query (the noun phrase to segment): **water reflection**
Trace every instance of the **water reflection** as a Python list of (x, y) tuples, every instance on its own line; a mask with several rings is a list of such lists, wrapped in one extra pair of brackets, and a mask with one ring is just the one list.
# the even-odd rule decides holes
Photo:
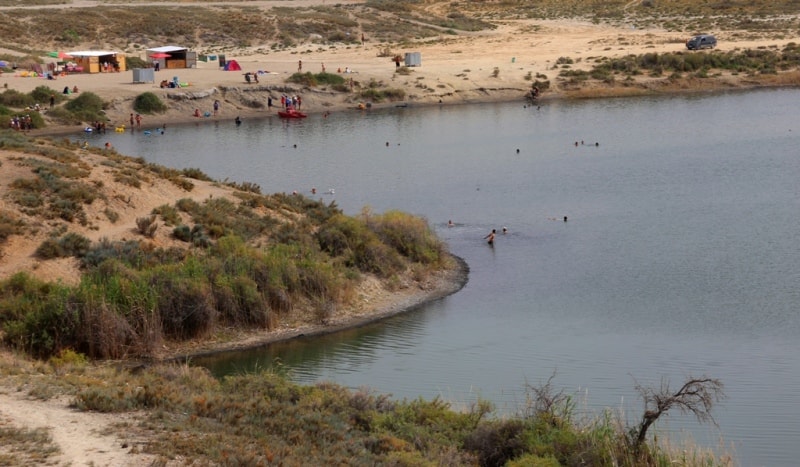
[(207, 367), (218, 377), (264, 370), (289, 370), (294, 380), (301, 382), (313, 382), (328, 368), (335, 368), (343, 372), (358, 372), (380, 360), (382, 355), (389, 353), (399, 356), (416, 356), (415, 343), (426, 333), (427, 323), (435, 315), (437, 308), (441, 310), (446, 298), (421, 307), (384, 321), (338, 332), (334, 334), (300, 337), (288, 341), (270, 344), (243, 351), (227, 352), (192, 359), (195, 364)]

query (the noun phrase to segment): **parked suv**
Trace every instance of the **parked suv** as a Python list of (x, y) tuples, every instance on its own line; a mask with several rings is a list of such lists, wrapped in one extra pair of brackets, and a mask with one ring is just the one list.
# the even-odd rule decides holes
[(686, 45), (687, 49), (692, 50), (698, 50), (708, 48), (712, 49), (716, 47), (717, 42), (716, 38), (712, 35), (705, 34), (701, 34), (693, 37), (686, 41)]

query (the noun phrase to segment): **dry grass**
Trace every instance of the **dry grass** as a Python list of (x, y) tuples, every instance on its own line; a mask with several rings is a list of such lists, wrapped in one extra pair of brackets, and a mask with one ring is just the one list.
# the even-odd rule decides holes
[(12, 425), (0, 417), (0, 465), (9, 466), (43, 465), (47, 463), (48, 459), (59, 452), (59, 448), (54, 443), (48, 430), (43, 428), (30, 429)]
[[(181, 364), (141, 365), (126, 369), (121, 366), (87, 364), (79, 355), (68, 351), (44, 364), (0, 352), (0, 374), (17, 387), (27, 387), (28, 396), (44, 399), (68, 395), (77, 410), (115, 414), (136, 413), (135, 421), (117, 424), (116, 429), (128, 439), (136, 439), (136, 452), (154, 455), (159, 466), (178, 458), (186, 465), (297, 465), (300, 458), (304, 465), (604, 465), (637, 466), (641, 465), (726, 466), (735, 465), (729, 450), (725, 445), (716, 450), (722, 455), (689, 442), (674, 444), (661, 435), (659, 443), (651, 442), (638, 454), (631, 453), (626, 427), (619, 416), (606, 411), (597, 416), (578, 419), (574, 414), (576, 401), (570, 394), (547, 387), (543, 393), (528, 392), (530, 405), (517, 416), (501, 419), (492, 417), (493, 406), (482, 399), (457, 411), (444, 399), (400, 401), (366, 390), (353, 391), (328, 382), (303, 387), (289, 382), (280, 369), (215, 379), (204, 369)], [(27, 449), (31, 456), (41, 456), (55, 448), (48, 444), (47, 433), (13, 427), (13, 433), (0, 432), (0, 440)], [(44, 443), (32, 448), (30, 441), (37, 440)]]
[[(108, 2), (99, 7), (59, 9), (56, 15), (53, 9), (13, 9), (3, 12), (8, 19), (0, 24), (0, 36), (14, 38), (18, 51), (35, 54), (85, 44), (119, 49), (129, 53), (139, 52), (151, 43), (181, 43), (217, 52), (245, 47), (286, 48), (304, 42), (323, 44), (357, 44), (363, 32), (371, 42), (395, 43), (408, 42), (449, 34), (493, 29), (496, 22), (514, 19), (542, 19), (581, 18), (600, 23), (631, 24), (640, 27), (659, 26), (685, 35), (693, 32), (726, 30), (743, 31), (758, 37), (789, 37), (797, 31), (800, 21), (795, 15), (800, 12), (800, 5), (794, 0), (710, 2), (683, 0), (586, 2), (582, 0), (506, 0), (495, 2), (461, 2), (456, 5), (443, 1), (427, 2), (370, 0), (363, 5), (321, 5), (303, 8), (277, 7), (269, 9), (243, 2), (228, 6), (207, 6), (200, 2), (177, 6), (172, 2), (140, 8), (127, 2)], [(57, 5), (65, 3), (57, 0), (37, 0), (28, 4)], [(16, 2), (1, 0), (0, 5), (14, 6)]]

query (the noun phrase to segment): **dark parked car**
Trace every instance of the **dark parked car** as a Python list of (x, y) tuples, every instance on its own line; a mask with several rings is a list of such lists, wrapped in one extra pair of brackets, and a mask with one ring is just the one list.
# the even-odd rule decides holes
[(706, 48), (712, 49), (716, 47), (717, 43), (716, 38), (712, 35), (705, 34), (701, 34), (693, 37), (686, 41), (686, 45), (687, 49), (692, 50), (698, 50)]

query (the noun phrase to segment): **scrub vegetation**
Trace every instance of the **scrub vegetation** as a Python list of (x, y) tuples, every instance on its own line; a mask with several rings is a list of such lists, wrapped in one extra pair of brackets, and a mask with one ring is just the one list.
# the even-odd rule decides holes
[(47, 235), (33, 254), (41, 261), (72, 257), (80, 266), (80, 280), (73, 284), (43, 281), (28, 272), (20, 272), (0, 281), (0, 338), (8, 346), (44, 359), (70, 348), (93, 358), (152, 357), (163, 342), (205, 338), (223, 329), (272, 329), (297, 310), (309, 310), (317, 323), (324, 325), (337, 308), (351, 305), (358, 282), (366, 274), (395, 283), (410, 273), (417, 279), (452, 265), (445, 247), (423, 219), (393, 210), (379, 215), (366, 210), (358, 217), (345, 216), (334, 202), (326, 203), (299, 195), (262, 195), (255, 183), (230, 184), (230, 197), (182, 198), (137, 216), (131, 228), (140, 238), (90, 240), (87, 235), (102, 212), (108, 218), (110, 202), (131, 202), (112, 192), (82, 155), (97, 154), (103, 172), (126, 191), (145, 190), (160, 178), (188, 192), (208, 177), (197, 169), (173, 170), (105, 150), (81, 147), (66, 140), (60, 143), (29, 139), (19, 133), (3, 131), (0, 146), (18, 153), (9, 159), (22, 175), (11, 179), (6, 188), (9, 209), (0, 212), (0, 242), (14, 235)]
[[(526, 387), (527, 400), (514, 415), (498, 417), (490, 403), (480, 399), (458, 410), (442, 398), (399, 400), (364, 389), (354, 391), (329, 382), (303, 386), (292, 384), (278, 366), (276, 370), (214, 378), (204, 369), (181, 364), (167, 364), (139, 367), (132, 371), (88, 364), (79, 353), (65, 351), (46, 362), (17, 359), (12, 364), (0, 358), (0, 375), (17, 386), (25, 386), (30, 396), (44, 399), (69, 394), (73, 408), (84, 411), (139, 414), (116, 426), (120, 436), (134, 446), (134, 452), (155, 455), (159, 466), (176, 459), (191, 465), (385, 465), (408, 466), (434, 465), (517, 466), (580, 466), (587, 465), (646, 466), (674, 465), (695, 466), (733, 466), (731, 457), (689, 446), (671, 447), (663, 441), (638, 440), (639, 427), (627, 427), (619, 416), (607, 410), (595, 416), (580, 416), (576, 396), (554, 389), (553, 376), (542, 385)], [(680, 402), (697, 402), (684, 394), (701, 392), (711, 405), (693, 405), (703, 416), (722, 395), (721, 386), (714, 379), (691, 379), (673, 394), (665, 385), (659, 391), (643, 392), (646, 402), (660, 395), (658, 409), (680, 408)], [(30, 433), (11, 427), (3, 439), (22, 448)]]
[(732, 74), (743, 74), (748, 76), (775, 75), (780, 71), (795, 69), (800, 65), (800, 46), (792, 41), (780, 50), (762, 49), (753, 50), (713, 51), (707, 53), (685, 52), (659, 54), (655, 53), (628, 56), (620, 58), (599, 58), (590, 72), (567, 69), (562, 69), (559, 75), (563, 80), (582, 80), (593, 79), (613, 84), (618, 78), (626, 78), (647, 73), (651, 76), (661, 76), (668, 75), (671, 79), (686, 77), (707, 78), (712, 73), (726, 72)]
[[(37, 87), (29, 93), (23, 93), (10, 88), (0, 93), (0, 128), (9, 128), (9, 123), (14, 116), (20, 117), (26, 114), (32, 118), (33, 128), (44, 128), (46, 123), (41, 112), (47, 112), (47, 118), (63, 124), (78, 124), (82, 122), (108, 121), (103, 112), (106, 104), (99, 96), (90, 92), (84, 92), (77, 94), (64, 95), (61, 91), (43, 85)], [(49, 108), (51, 95), (54, 102), (54, 108)]]
[[(207, 5), (200, 1), (184, 1), (180, 7), (169, 5), (148, 5), (146, 9), (133, 4), (109, 2), (95, 8), (38, 9), (10, 9), (3, 12), (6, 18), (0, 28), (3, 37), (12, 37), (34, 57), (44, 52), (86, 43), (102, 44), (131, 53), (143, 50), (150, 43), (184, 43), (206, 48), (213, 54), (242, 47), (256, 47), (263, 44), (266, 49), (282, 49), (306, 42), (347, 45), (359, 43), (363, 32), (370, 42), (405, 43), (435, 39), (439, 36), (492, 30), (497, 22), (518, 19), (550, 19), (579, 18), (599, 23), (622, 24), (638, 27), (660, 27), (686, 35), (697, 32), (726, 30), (753, 37), (772, 38), (792, 37), (800, 26), (800, 5), (794, 0), (776, 0), (701, 2), (686, 0), (656, 0), (588, 2), (580, 0), (506, 0), (494, 2), (455, 2), (407, 0), (368, 0), (361, 5), (338, 4), (264, 9), (240, 3), (227, 6)], [(40, 0), (29, 4), (44, 5), (66, 3), (60, 0)], [(0, 5), (15, 6), (15, 2), (0, 0)]]

